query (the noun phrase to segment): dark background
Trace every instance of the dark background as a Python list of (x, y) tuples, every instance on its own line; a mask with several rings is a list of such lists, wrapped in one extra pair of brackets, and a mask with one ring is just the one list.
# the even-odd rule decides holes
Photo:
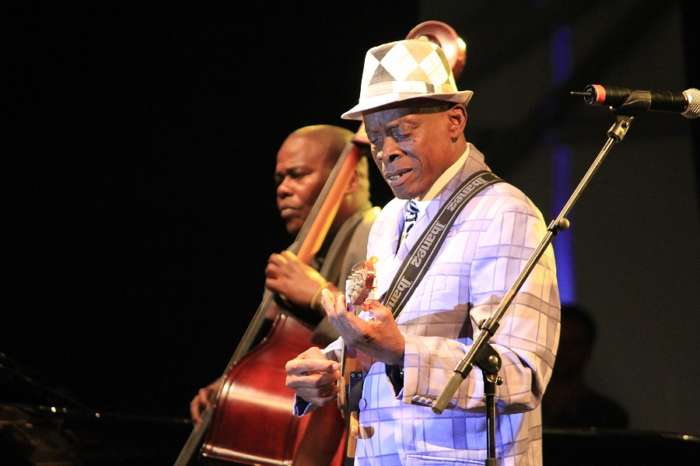
[[(220, 375), (260, 300), (266, 257), (289, 243), (275, 212), (272, 175), (275, 153), (287, 133), (305, 124), (330, 123), (356, 130), (356, 123), (341, 121), (338, 115), (356, 103), (364, 53), (370, 46), (401, 38), (422, 19), (439, 19), (450, 23), (469, 43), (469, 57), (458, 87), (475, 89), (467, 135), (487, 156), (493, 169), (525, 190), (550, 219), (553, 212), (551, 147), (565, 143), (575, 152), (570, 176), (577, 181), (603, 142), (611, 116), (565, 95), (569, 90), (600, 81), (640, 88), (681, 89), (698, 85), (696, 28), (690, 24), (691, 2), (577, 2), (533, 1), (510, 7), (478, 1), (463, 7), (445, 2), (305, 3), (263, 1), (253, 5), (133, 7), (68, 7), (48, 3), (5, 7), (11, 35), (7, 72), (10, 127), (5, 152), (7, 163), (8, 292), (2, 311), (0, 348), (25, 375), (97, 410), (159, 416), (185, 416), (195, 390)], [(574, 214), (576, 300), (591, 308), (602, 328), (599, 349), (591, 369), (593, 383), (622, 402), (631, 413), (633, 428), (700, 432), (696, 394), (700, 378), (695, 360), (698, 305), (693, 296), (698, 280), (697, 125), (675, 115), (649, 114), (639, 119)], [(552, 37), (566, 25), (574, 45), (568, 74), (557, 81), (551, 77)], [(38, 395), (10, 378), (3, 379), (8, 401), (32, 401)], [(374, 176), (374, 200), (380, 205), (388, 200), (388, 192)]]

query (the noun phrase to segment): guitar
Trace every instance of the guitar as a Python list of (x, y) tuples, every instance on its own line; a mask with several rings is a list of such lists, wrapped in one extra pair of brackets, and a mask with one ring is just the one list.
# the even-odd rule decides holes
[[(359, 408), (357, 404), (362, 394), (353, 391), (361, 391), (365, 368), (371, 363), (365, 355), (344, 345), (342, 350), (340, 370), (341, 376), (338, 382), (338, 407), (346, 423), (346, 430), (347, 434), (345, 452), (346, 463), (354, 459), (356, 446), (357, 438), (368, 438), (372, 434), (359, 426)], [(365, 310), (363, 305), (375, 287), (376, 270), (375, 265), (377, 258), (373, 257), (355, 265), (346, 279), (345, 300), (348, 311), (359, 314)]]

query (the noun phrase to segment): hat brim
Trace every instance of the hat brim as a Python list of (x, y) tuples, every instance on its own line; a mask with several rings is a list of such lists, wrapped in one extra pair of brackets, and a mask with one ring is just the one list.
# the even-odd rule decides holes
[(341, 119), (352, 120), (362, 120), (363, 113), (386, 105), (416, 99), (430, 99), (448, 102), (455, 102), (467, 106), (473, 95), (473, 91), (466, 90), (455, 93), (433, 94), (387, 94), (379, 96), (375, 98), (368, 98), (341, 115)]

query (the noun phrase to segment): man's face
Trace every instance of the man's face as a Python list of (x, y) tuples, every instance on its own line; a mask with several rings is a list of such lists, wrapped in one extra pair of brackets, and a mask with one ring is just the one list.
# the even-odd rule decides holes
[(403, 199), (418, 197), (426, 193), (437, 179), (452, 162), (449, 149), (451, 135), (448, 130), (450, 123), (447, 112), (427, 113), (422, 109), (407, 106), (369, 112), (363, 115), (366, 131), (371, 144), (373, 158), (383, 176), (396, 197)]
[(332, 168), (327, 159), (327, 151), (322, 144), (310, 137), (292, 135), (286, 139), (278, 152), (275, 172), (277, 205), (280, 215), (286, 226), (287, 231), (292, 235), (296, 235), (306, 219)]

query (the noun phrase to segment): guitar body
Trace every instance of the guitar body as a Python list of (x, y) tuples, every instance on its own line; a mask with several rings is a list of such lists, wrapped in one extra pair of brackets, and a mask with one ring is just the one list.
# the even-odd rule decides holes
[(310, 415), (299, 417), (293, 415), (294, 392), (285, 386), (285, 363), (309, 347), (311, 331), (292, 317), (279, 313), (268, 336), (259, 345), (240, 360), (227, 374), (214, 410), (212, 421), (202, 448), (203, 457), (224, 461), (233, 461), (241, 463), (270, 465), (321, 466), (341, 464), (339, 460), (333, 461), (337, 454), (344, 428), (342, 419), (336, 406), (332, 405), (316, 410)]

